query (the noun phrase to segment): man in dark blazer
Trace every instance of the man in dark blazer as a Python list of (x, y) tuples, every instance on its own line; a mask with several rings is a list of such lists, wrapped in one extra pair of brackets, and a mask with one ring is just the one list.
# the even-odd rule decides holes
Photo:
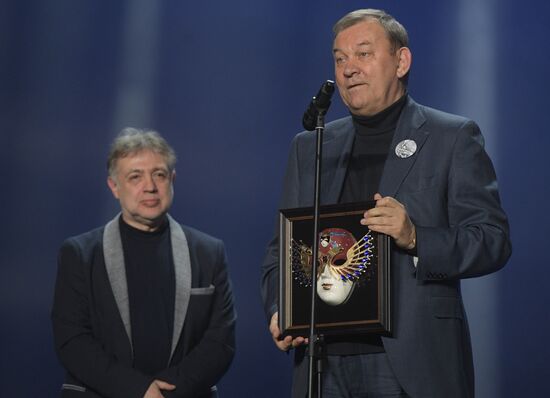
[[(474, 374), (470, 338), (460, 290), (460, 279), (492, 273), (503, 266), (511, 253), (507, 218), (500, 204), (494, 168), (484, 148), (480, 130), (473, 121), (417, 104), (408, 94), (406, 88), (411, 59), (406, 30), (394, 18), (380, 10), (366, 9), (347, 14), (334, 27), (335, 38), (333, 47), (336, 81), (341, 97), (349, 109), (351, 116), (327, 124), (324, 135), (321, 181), (321, 203), (326, 204), (375, 200), (377, 205), (366, 212), (359, 222), (374, 231), (391, 236), (391, 280), (393, 299), (393, 332), (391, 337), (347, 337), (327, 342), (327, 359), (323, 375), (323, 398), (367, 396), (369, 397), (461, 398), (474, 396)], [(283, 351), (296, 347), (293, 398), (306, 396), (308, 361), (304, 348), (305, 338), (281, 337), (278, 325), (278, 234), (269, 244), (262, 268), (262, 298), (275, 344)], [(282, 192), (281, 208), (307, 207), (313, 204), (315, 133), (302, 132), (293, 140)]]
[(157, 132), (126, 129), (114, 140), (108, 160), (108, 184), (121, 206), (121, 213), (103, 227), (66, 240), (60, 250), (52, 316), (56, 352), (67, 373), (61, 397), (159, 398), (164, 397), (217, 397), (216, 384), (228, 368), (233, 358), (235, 346), (235, 314), (223, 242), (177, 222), (167, 213), (172, 201), (176, 158), (173, 150)]

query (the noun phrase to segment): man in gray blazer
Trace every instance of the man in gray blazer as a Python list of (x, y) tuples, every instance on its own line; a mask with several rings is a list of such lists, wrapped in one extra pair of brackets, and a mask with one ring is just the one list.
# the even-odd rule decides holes
[[(391, 337), (371, 336), (344, 336), (327, 338), (326, 350), (327, 358), (323, 376), (323, 398), (362, 397), (462, 398), (474, 396), (474, 375), (470, 338), (460, 290), (460, 279), (480, 276), (496, 271), (504, 265), (511, 253), (507, 218), (500, 204), (494, 168), (484, 148), (480, 130), (473, 121), (417, 104), (407, 93), (407, 81), (412, 59), (406, 29), (391, 16), (381, 10), (365, 9), (349, 13), (335, 24), (333, 49), (336, 81), (341, 97), (352, 115), (326, 125), (323, 147), (323, 163), (321, 186), (321, 204), (329, 204), (375, 200), (376, 205), (356, 221), (375, 231), (392, 237), (391, 262), (393, 305), (393, 332)], [(262, 269), (262, 295), (274, 342), (283, 351), (296, 347), (293, 397), (305, 397), (307, 390), (307, 361), (304, 348), (305, 338), (281, 337), (278, 325), (278, 234), (269, 245)], [(312, 206), (315, 153), (315, 134), (303, 131), (293, 140), (282, 192), (281, 208)]]
[(52, 316), (56, 352), (67, 372), (61, 393), (62, 397), (160, 398), (165, 397), (217, 397), (216, 383), (227, 370), (233, 358), (235, 346), (235, 314), (223, 242), (177, 222), (167, 214), (173, 199), (176, 157), (173, 150), (157, 132), (125, 128), (113, 143), (108, 162), (108, 184), (113, 194), (120, 201), (121, 213), (103, 227), (66, 240), (60, 250)]

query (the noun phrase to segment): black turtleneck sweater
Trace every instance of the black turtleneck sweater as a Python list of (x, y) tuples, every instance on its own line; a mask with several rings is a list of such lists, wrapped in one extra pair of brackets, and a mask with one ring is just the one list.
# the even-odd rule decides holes
[(407, 96), (403, 95), (400, 99), (384, 110), (372, 116), (362, 116), (352, 115), (356, 132), (351, 156), (340, 199), (340, 203), (356, 202), (373, 200), (374, 194), (378, 192), (380, 181), (384, 166), (392, 141), (399, 117), (406, 101)]
[[(388, 155), (401, 112), (405, 104), (407, 95), (405, 94), (397, 101), (384, 110), (372, 116), (362, 116), (352, 115), (356, 133), (345, 180), (339, 202), (344, 203), (359, 202), (372, 200), (379, 189), (379, 185), (385, 162)], [(376, 335), (350, 335), (346, 336), (326, 336), (326, 351), (328, 355), (349, 355), (385, 352), (380, 336)]]
[(147, 232), (139, 230), (125, 223), (120, 216), (120, 227), (128, 287), (130, 316), (134, 362), (134, 367), (142, 372), (151, 376), (168, 366), (170, 353), (173, 329), (175, 290), (175, 281), (169, 224), (167, 220), (157, 231)]

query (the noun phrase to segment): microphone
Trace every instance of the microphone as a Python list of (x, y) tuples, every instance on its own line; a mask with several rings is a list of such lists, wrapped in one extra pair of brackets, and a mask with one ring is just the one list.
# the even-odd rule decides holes
[(304, 129), (311, 131), (315, 130), (317, 123), (317, 119), (319, 114), (324, 115), (328, 110), (331, 104), (331, 98), (334, 92), (334, 81), (328, 80), (323, 83), (317, 95), (313, 97), (306, 111), (303, 116), (302, 122)]

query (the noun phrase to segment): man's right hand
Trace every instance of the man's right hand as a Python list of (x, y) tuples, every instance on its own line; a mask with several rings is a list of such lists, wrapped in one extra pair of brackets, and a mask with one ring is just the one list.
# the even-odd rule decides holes
[(161, 390), (171, 391), (175, 389), (177, 387), (176, 386), (160, 380), (154, 380), (149, 387), (144, 396), (144, 398), (164, 398), (163, 394), (162, 396)]
[(302, 337), (297, 337), (293, 340), (292, 336), (287, 336), (283, 339), (280, 338), (281, 334), (280, 330), (278, 326), (278, 312), (275, 312), (272, 317), (270, 323), (269, 329), (272, 335), (273, 340), (277, 347), (281, 350), (286, 352), (292, 348), (295, 348), (303, 344), (307, 344), (309, 339)]

